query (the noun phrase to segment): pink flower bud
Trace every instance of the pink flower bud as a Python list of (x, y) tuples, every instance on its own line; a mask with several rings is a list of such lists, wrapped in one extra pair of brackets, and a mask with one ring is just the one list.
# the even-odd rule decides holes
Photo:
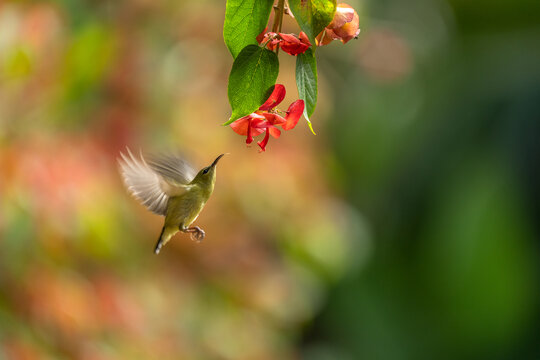
[(331, 23), (316, 37), (317, 45), (320, 46), (329, 44), (333, 40), (339, 40), (344, 44), (352, 39), (357, 37), (360, 32), (359, 25), (359, 17), (357, 13), (350, 5), (343, 3), (337, 5), (337, 8), (333, 19)]

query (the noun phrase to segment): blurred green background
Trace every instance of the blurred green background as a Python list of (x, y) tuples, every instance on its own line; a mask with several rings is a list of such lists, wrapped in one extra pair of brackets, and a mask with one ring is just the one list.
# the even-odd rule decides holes
[[(361, 37), (344, 46), (337, 42), (319, 49), (319, 105), (312, 119), (318, 136), (311, 135), (305, 122), (276, 140), (272, 138), (265, 154), (245, 146), (244, 139), (221, 125), (230, 116), (225, 86), (232, 61), (221, 38), (225, 1), (127, 0), (0, 1), (0, 359), (536, 359), (540, 358), (539, 253), (540, 212), (540, 1), (394, 0), (349, 1), (361, 15)], [(127, 195), (117, 171), (116, 158), (124, 147), (151, 152), (180, 148), (201, 168), (222, 152), (232, 153), (219, 164), (217, 188), (197, 222), (208, 235), (200, 245), (179, 234), (157, 257), (151, 252), (163, 222)], [(280, 81), (289, 90), (284, 105), (295, 100), (294, 58), (281, 53)], [(289, 18), (284, 31), (299, 32)]]

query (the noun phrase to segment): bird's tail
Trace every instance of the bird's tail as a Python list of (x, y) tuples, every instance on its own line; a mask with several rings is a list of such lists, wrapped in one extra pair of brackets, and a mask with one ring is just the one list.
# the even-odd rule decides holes
[(159, 238), (156, 244), (154, 251), (155, 254), (159, 254), (159, 253), (161, 249), (171, 238), (177, 231), (178, 233), (178, 228), (174, 227), (170, 227), (164, 226), (162, 230)]

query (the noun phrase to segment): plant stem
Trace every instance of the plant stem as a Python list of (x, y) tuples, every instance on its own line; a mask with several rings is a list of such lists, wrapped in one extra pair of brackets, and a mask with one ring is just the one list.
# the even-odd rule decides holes
[[(277, 8), (276, 6), (275, 9), (275, 13), (273, 26), (272, 30), (275, 34), (281, 32), (282, 24), (283, 20), (284, 8), (285, 0), (278, 0)], [(276, 47), (276, 54), (280, 53), (279, 52), (279, 47), (280, 46)]]

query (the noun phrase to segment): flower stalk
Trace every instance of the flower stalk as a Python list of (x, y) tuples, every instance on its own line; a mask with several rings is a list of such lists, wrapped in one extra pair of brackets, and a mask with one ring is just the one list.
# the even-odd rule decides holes
[[(276, 33), (280, 33), (281, 31), (283, 19), (284, 10), (285, 6), (285, 0), (278, 0), (278, 4), (277, 5), (274, 9), (275, 9), (274, 24), (273, 22), (272, 32)], [(276, 54), (279, 54), (279, 47), (276, 47)]]

